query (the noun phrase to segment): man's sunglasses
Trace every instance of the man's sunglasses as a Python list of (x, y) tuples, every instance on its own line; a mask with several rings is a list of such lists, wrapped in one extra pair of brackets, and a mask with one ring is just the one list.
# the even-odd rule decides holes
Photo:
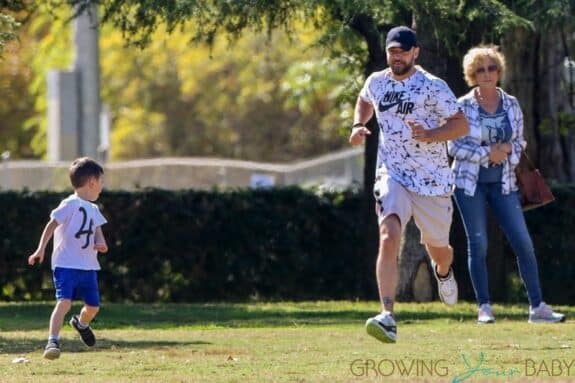
[(491, 73), (494, 72), (498, 71), (498, 66), (493, 64), (488, 66), (486, 67), (488, 68), (482, 67), (480, 67), (475, 70), (476, 75), (477, 74), (481, 74), (486, 72), (487, 71)]

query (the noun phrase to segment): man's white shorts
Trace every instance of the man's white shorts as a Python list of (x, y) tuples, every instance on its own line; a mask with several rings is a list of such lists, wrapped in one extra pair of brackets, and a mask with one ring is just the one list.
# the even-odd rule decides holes
[(450, 195), (440, 196), (427, 196), (418, 194), (410, 191), (387, 175), (381, 175), (376, 180), (374, 187), (374, 193), (376, 200), (376, 207), (379, 225), (389, 216), (394, 214), (398, 216), (401, 224), (402, 231), (413, 215), (416, 224), (421, 233), (421, 243), (429, 245), (433, 247), (443, 247), (449, 245), (449, 234), (452, 221), (453, 205)]

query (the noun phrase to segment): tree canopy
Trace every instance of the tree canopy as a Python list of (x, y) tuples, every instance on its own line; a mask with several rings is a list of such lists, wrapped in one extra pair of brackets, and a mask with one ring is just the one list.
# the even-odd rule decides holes
[[(199, 0), (174, 1), (154, 0), (141, 1), (124, 0), (69, 0), (79, 11), (92, 2), (103, 6), (103, 21), (113, 23), (131, 43), (147, 45), (158, 26), (165, 25), (168, 33), (193, 24), (196, 28), (190, 40), (210, 43), (219, 35), (225, 35), (233, 39), (247, 29), (269, 34), (278, 29), (292, 31), (297, 22), (303, 20), (313, 24), (314, 28), (326, 32), (325, 37), (354, 28), (362, 17), (372, 19), (380, 32), (397, 23), (417, 24), (422, 23), (429, 27), (425, 33), (439, 39), (455, 51), (470, 32), (482, 36), (489, 34), (500, 34), (514, 27), (532, 27), (531, 19), (540, 7), (532, 0), (508, 1), (487, 0), (473, 1), (451, 0), (349, 0), (345, 1), (321, 0)], [(555, 13), (561, 13), (561, 4), (570, 0), (555, 0), (552, 8)], [(525, 12), (529, 7), (535, 10)]]
[(30, 8), (30, 4), (21, 0), (0, 0), (0, 55), (3, 53), (6, 43), (17, 38), (17, 30), (20, 25), (18, 18), (24, 17), (26, 10)]

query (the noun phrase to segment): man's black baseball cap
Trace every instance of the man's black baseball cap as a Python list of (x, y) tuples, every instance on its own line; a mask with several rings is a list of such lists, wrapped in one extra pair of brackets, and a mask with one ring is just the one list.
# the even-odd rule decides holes
[(416, 33), (411, 29), (405, 26), (399, 26), (393, 28), (388, 32), (386, 40), (386, 49), (397, 47), (401, 48), (402, 50), (407, 51), (414, 47), (418, 46)]

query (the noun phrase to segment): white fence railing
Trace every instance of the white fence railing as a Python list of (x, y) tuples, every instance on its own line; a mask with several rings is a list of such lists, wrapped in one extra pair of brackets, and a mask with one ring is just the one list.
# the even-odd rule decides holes
[[(363, 179), (363, 148), (354, 148), (340, 152), (332, 153), (308, 160), (285, 164), (264, 163), (235, 160), (208, 158), (159, 158), (107, 163), (105, 167), (105, 187), (109, 189), (129, 190), (148, 187), (168, 189), (209, 189), (215, 187), (247, 187), (321, 184), (338, 187), (345, 187), (355, 184), (361, 184)], [(49, 163), (42, 161), (6, 161), (0, 163), (0, 188), (4, 190), (65, 190), (70, 189), (67, 171), (70, 163), (64, 162)]]

